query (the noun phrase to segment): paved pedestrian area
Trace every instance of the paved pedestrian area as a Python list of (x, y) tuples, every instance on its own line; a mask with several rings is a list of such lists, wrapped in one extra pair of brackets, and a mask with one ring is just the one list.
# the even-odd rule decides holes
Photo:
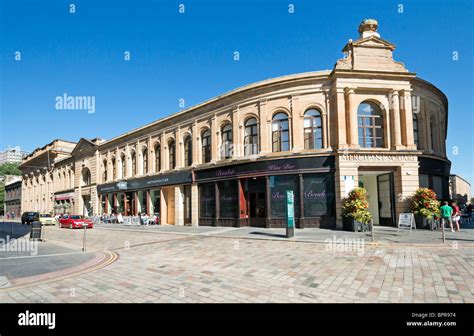
[[(205, 234), (166, 233), (135, 230), (95, 228), (87, 231), (87, 247), (96, 251), (104, 249), (111, 250), (118, 254), (118, 259), (105, 267), (75, 276), (58, 280), (39, 281), (36, 285), (17, 288), (0, 289), (0, 302), (254, 302), (474, 302), (474, 249), (472, 245), (451, 243), (416, 245), (402, 244), (372, 245), (354, 236), (343, 238), (333, 231), (333, 238), (325, 242), (282, 241), (270, 239), (253, 239)], [(73, 230), (48, 227), (45, 232), (49, 243), (79, 250), (82, 246), (82, 230)]]

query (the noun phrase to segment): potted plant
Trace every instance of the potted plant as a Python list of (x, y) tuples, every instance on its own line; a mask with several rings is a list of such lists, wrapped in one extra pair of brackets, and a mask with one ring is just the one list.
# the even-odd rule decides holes
[(409, 200), (410, 204), (410, 211), (414, 214), (416, 226), (418, 228), (424, 228), (427, 224), (427, 220), (432, 220), (440, 217), (440, 203), (437, 199), (437, 195), (433, 190), (426, 188), (419, 188)]
[(352, 231), (357, 232), (359, 227), (362, 229), (364, 224), (367, 225), (373, 217), (367, 209), (369, 205), (367, 199), (367, 193), (365, 189), (358, 187), (349, 192), (348, 196), (344, 199), (342, 204), (343, 210), (343, 226), (344, 230)]

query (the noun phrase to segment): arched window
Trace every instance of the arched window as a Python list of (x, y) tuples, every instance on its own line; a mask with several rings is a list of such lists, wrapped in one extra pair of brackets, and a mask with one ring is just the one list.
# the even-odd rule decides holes
[(257, 120), (254, 118), (250, 118), (245, 122), (244, 141), (244, 155), (247, 156), (257, 154), (259, 145), (258, 140), (258, 129)]
[(112, 167), (112, 180), (116, 179), (117, 177), (116, 164), (116, 160), (114, 156), (111, 161)]
[(287, 151), (290, 149), (289, 134), (289, 123), (287, 114), (283, 113), (277, 113), (272, 120), (272, 152)]
[(127, 176), (126, 173), (127, 173), (126, 170), (126, 159), (125, 155), (122, 155), (121, 158), (121, 167), (122, 171), (121, 174), (121, 178), (125, 178)]
[(358, 133), (359, 145), (364, 148), (377, 148), (384, 147), (383, 126), (383, 115), (381, 109), (376, 104), (369, 102), (364, 102), (359, 105), (358, 110)]
[(184, 165), (187, 167), (191, 166), (193, 161), (192, 154), (192, 140), (190, 135), (187, 135), (184, 140)]
[(84, 168), (82, 172), (82, 176), (83, 184), (84, 185), (86, 186), (91, 184), (91, 174), (89, 169), (88, 168)]
[(438, 126), (436, 123), (435, 117), (433, 116), (431, 116), (430, 121), (430, 130), (431, 144), (431, 148), (434, 152), (435, 151), (438, 149)]
[(221, 134), (221, 143), (222, 141), (221, 150), (221, 157), (225, 159), (228, 159), (232, 157), (232, 128), (231, 124), (226, 124), (226, 125), (222, 127)]
[(131, 157), (132, 169), (131, 167), (132, 172), (132, 176), (136, 176), (137, 174), (137, 167), (136, 154), (134, 151), (131, 153)]
[(142, 158), (143, 170), (143, 174), (147, 174), (148, 172), (148, 153), (147, 148), (143, 148), (142, 151)]
[(169, 156), (169, 169), (175, 169), (176, 165), (176, 151), (175, 142), (174, 140), (170, 140), (168, 144)]
[(413, 113), (413, 126), (414, 138), (414, 142), (417, 148), (419, 148), (419, 135), (418, 122), (418, 118), (416, 113)]
[(155, 149), (154, 147), (155, 157), (155, 172), (159, 172), (161, 169), (161, 148), (160, 144), (156, 144)]
[(107, 162), (105, 159), (103, 162), (103, 169), (102, 178), (102, 182), (106, 182), (107, 180)]
[(211, 134), (209, 129), (202, 133), (202, 163), (206, 163), (211, 161)]
[(310, 109), (305, 112), (304, 117), (304, 149), (319, 149), (323, 148), (322, 139), (322, 122), (321, 111), (314, 109)]

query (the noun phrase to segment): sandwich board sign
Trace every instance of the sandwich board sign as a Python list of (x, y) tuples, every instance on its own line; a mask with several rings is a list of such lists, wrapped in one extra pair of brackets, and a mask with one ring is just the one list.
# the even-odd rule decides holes
[(408, 229), (411, 231), (412, 227), (413, 228), (416, 230), (415, 221), (413, 213), (400, 213), (399, 217), (398, 226), (399, 229)]

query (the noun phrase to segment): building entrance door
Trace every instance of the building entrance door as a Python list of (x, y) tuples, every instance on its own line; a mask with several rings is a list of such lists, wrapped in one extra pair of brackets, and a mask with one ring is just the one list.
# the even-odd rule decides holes
[(359, 171), (359, 186), (365, 188), (367, 192), (367, 198), (369, 205), (368, 211), (371, 213), (374, 225), (394, 226), (396, 222), (395, 219), (395, 204), (394, 183), (393, 172), (381, 171)]
[(247, 207), (249, 222), (249, 226), (261, 227), (265, 227), (266, 211), (266, 189), (265, 178), (253, 178), (248, 180), (247, 203)]
[(394, 186), (394, 182), (393, 173), (386, 173), (377, 176), (378, 205), (379, 211), (379, 219), (380, 225), (390, 226), (394, 226), (396, 222), (395, 219), (395, 207)]

